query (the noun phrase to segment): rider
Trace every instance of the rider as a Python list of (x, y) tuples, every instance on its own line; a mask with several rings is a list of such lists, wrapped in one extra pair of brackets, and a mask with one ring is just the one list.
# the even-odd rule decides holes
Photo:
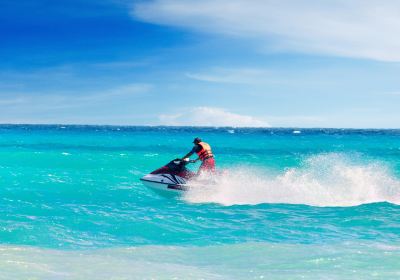
[(194, 146), (192, 150), (181, 159), (184, 160), (185, 158), (189, 158), (192, 154), (196, 153), (198, 156), (198, 158), (191, 162), (195, 162), (200, 159), (202, 163), (198, 171), (198, 175), (199, 174), (204, 171), (213, 172), (215, 172), (215, 162), (214, 157), (212, 153), (210, 145), (202, 141), (200, 138), (196, 137), (193, 142)]

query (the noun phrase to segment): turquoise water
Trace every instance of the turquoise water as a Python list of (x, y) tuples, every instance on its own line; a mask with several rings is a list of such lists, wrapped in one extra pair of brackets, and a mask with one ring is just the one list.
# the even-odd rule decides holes
[[(295, 129), (258, 129), (77, 126), (25, 126), (1, 125), (0, 130), (0, 279), (22, 278), (57, 279), (186, 279), (399, 279), (400, 272), (400, 130)], [(211, 144), (216, 156), (217, 167), (222, 171), (215, 179), (216, 185), (191, 190), (182, 197), (168, 198), (158, 195), (142, 185), (138, 178), (191, 150), (192, 139), (197, 136)], [(190, 167), (196, 171), (198, 163)]]

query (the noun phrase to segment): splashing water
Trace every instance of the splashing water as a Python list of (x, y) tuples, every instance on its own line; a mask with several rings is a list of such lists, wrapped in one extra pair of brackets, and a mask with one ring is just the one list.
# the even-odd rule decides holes
[(304, 204), (315, 206), (352, 206), (369, 203), (380, 202), (389, 202), (400, 205), (400, 180), (394, 176), (384, 164), (378, 162), (366, 163), (361, 163), (344, 155), (332, 153), (313, 156), (306, 159), (300, 167), (287, 169), (282, 174), (274, 175), (272, 171), (250, 168), (238, 167), (226, 170), (213, 178), (214, 184), (205, 187), (204, 182), (207, 178), (202, 178), (198, 181), (193, 183), (194, 187), (184, 196), (187, 201), (196, 203), (209, 202), (219, 203), (224, 205), (245, 204), (275, 203)]

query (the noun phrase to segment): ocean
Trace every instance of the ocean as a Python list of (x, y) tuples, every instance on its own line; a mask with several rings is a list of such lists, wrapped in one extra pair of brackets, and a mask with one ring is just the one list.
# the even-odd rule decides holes
[[(0, 279), (400, 279), (400, 130), (244, 128), (141, 127), (45, 125), (0, 125)], [(139, 178), (189, 151), (194, 137), (200, 137), (212, 146), (219, 172), (215, 179), (215, 185), (193, 189), (179, 197), (164, 197), (145, 187)], [(197, 163), (189, 167), (195, 171), (199, 168)]]

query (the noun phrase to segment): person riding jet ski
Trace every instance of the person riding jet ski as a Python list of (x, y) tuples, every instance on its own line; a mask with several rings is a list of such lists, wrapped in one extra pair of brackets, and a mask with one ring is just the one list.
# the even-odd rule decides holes
[(208, 172), (215, 172), (215, 162), (213, 154), (210, 145), (205, 142), (203, 142), (200, 138), (196, 137), (193, 142), (194, 146), (191, 151), (182, 158), (182, 160), (189, 158), (192, 154), (196, 153), (198, 156), (198, 158), (189, 162), (196, 162), (197, 160), (201, 160), (202, 162), (197, 174), (199, 174), (205, 171)]

